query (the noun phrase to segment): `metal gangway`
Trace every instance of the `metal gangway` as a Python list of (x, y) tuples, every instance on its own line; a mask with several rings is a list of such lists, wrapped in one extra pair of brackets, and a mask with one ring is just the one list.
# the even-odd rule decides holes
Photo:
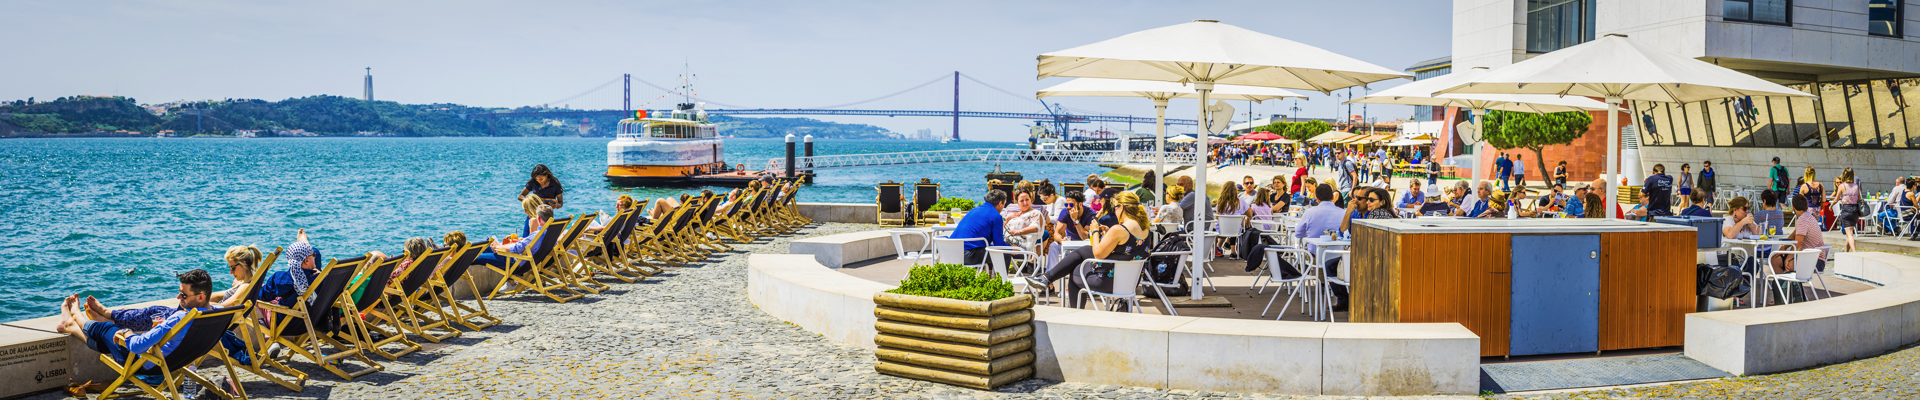
[[(1020, 149), (961, 149), (931, 151), (836, 155), (805, 157), (794, 157), (794, 170), (811, 170), (944, 163), (986, 162), (1028, 163), (1101, 164), (1152, 164), (1163, 157), (1167, 165), (1194, 165), (1195, 155), (1191, 152), (1164, 153), (1153, 151), (1038, 150)], [(766, 171), (785, 171), (787, 167), (786, 159), (777, 158), (768, 161)]]

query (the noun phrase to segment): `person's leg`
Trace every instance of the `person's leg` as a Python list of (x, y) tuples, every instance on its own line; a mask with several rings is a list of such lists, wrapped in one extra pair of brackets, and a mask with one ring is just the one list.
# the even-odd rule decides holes
[[(1345, 310), (1348, 304), (1348, 294), (1346, 286), (1329, 284), (1332, 293), (1335, 299), (1333, 306), (1336, 312)], [(1323, 266), (1326, 268), (1327, 274), (1330, 277), (1338, 270), (1339, 264), (1343, 257), (1334, 257), (1325, 261)]]
[[(109, 319), (101, 322), (110, 322), (123, 329), (134, 331), (145, 331), (151, 329), (155, 319), (163, 319), (177, 308), (161, 306), (151, 306), (143, 308), (112, 310), (108, 312)], [(93, 308), (98, 304), (90, 295), (87, 307), (90, 319), (94, 312)]]
[(967, 265), (978, 265), (984, 263), (986, 252), (984, 247), (980, 247), (978, 248), (965, 249), (963, 256), (963, 263)]

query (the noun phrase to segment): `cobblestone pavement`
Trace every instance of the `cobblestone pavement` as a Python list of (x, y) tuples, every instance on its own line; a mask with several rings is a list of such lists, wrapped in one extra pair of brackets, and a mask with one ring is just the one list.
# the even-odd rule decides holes
[[(683, 398), (924, 399), (1023, 398), (1070, 399), (1135, 399), (1296, 398), (1278, 395), (1217, 393), (1079, 384), (1032, 379), (989, 392), (880, 375), (873, 371), (874, 355), (868, 350), (836, 344), (818, 335), (766, 315), (747, 300), (744, 269), (748, 253), (786, 253), (789, 239), (876, 229), (866, 224), (816, 224), (794, 235), (735, 246), (736, 252), (715, 254), (707, 263), (691, 264), (633, 284), (605, 279), (614, 289), (561, 305), (535, 295), (521, 295), (487, 303), (505, 323), (480, 332), (471, 332), (393, 361), (373, 358), (387, 369), (347, 382), (308, 363), (295, 361), (292, 366), (313, 375), (304, 391), (296, 393), (241, 372), (249, 396), (262, 399), (321, 398), (360, 399)], [(34, 399), (58, 399), (56, 393)]]
[(1693, 382), (1604, 390), (1500, 397), (1518, 399), (1695, 398), (1702, 399), (1920, 399), (1920, 347), (1910, 346), (1881, 356), (1793, 372), (1756, 376), (1748, 376)]

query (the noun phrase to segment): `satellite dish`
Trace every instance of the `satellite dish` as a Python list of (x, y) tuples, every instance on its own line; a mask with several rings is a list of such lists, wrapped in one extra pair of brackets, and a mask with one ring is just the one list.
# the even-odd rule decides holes
[(1208, 125), (1207, 130), (1214, 134), (1220, 134), (1226, 131), (1230, 126), (1230, 121), (1235, 112), (1235, 108), (1224, 101), (1215, 101), (1214, 105), (1207, 107), (1208, 115)]
[(1481, 134), (1481, 125), (1475, 122), (1470, 120), (1456, 124), (1456, 131), (1464, 144), (1468, 146), (1481, 143), (1484, 139)]

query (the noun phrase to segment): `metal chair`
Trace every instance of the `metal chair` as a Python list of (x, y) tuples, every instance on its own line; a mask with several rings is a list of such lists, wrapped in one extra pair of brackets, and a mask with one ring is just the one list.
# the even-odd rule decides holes
[[(1319, 267), (1312, 254), (1302, 249), (1282, 247), (1268, 247), (1266, 251), (1266, 269), (1269, 273), (1267, 281), (1260, 283), (1259, 293), (1264, 291), (1267, 284), (1279, 284), (1285, 288), (1278, 288), (1261, 315), (1266, 316), (1273, 303), (1286, 291), (1289, 302), (1283, 304), (1282, 310), (1276, 315), (1276, 319), (1282, 318), (1295, 299), (1300, 299), (1305, 313), (1316, 292), (1308, 289), (1317, 287), (1318, 275), (1316, 271)], [(1284, 278), (1271, 271), (1277, 271), (1281, 257), (1288, 257), (1289, 261), (1300, 269), (1301, 275), (1294, 278)]]

